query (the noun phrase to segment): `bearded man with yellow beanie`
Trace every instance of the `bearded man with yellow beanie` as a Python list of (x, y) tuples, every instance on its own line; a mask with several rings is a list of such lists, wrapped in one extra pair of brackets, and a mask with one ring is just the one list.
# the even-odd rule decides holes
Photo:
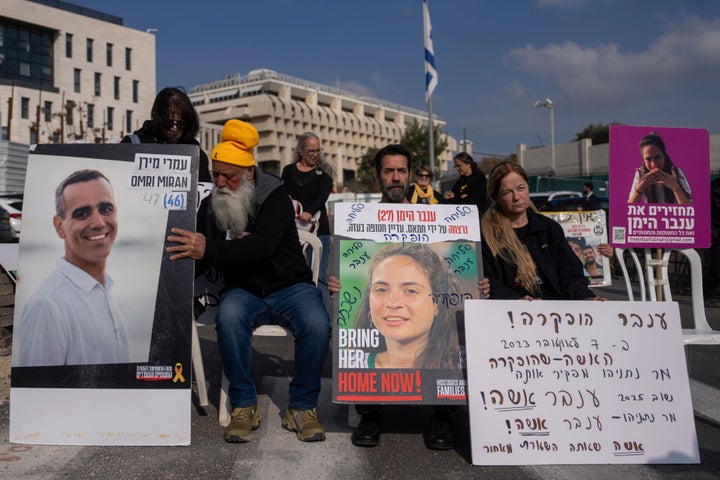
[(211, 152), (211, 174), (215, 186), (210, 196), (204, 199), (198, 212), (196, 233), (174, 227), (168, 240), (177, 244), (167, 247), (171, 260), (190, 258), (200, 261), (200, 267), (213, 267), (223, 274), (224, 288), (221, 294), (216, 321), (217, 338), (225, 374), (229, 381), (228, 397), (232, 406), (231, 421), (225, 430), (224, 437), (227, 442), (248, 442), (252, 431), (258, 427), (261, 420), (251, 366), (251, 340), (254, 329), (265, 324), (278, 324), (292, 329), (295, 339), (296, 374), (290, 384), (290, 401), (281, 426), (296, 433), (299, 440), (307, 442), (325, 440), (325, 429), (318, 419), (316, 408), (321, 385), (321, 373), (328, 351), (330, 328), (328, 313), (323, 304), (320, 290), (312, 283), (312, 274), (301, 251), (291, 200), (280, 179), (264, 173), (256, 167), (253, 151), (259, 140), (258, 131), (248, 123), (233, 118), (224, 125), (220, 141)]

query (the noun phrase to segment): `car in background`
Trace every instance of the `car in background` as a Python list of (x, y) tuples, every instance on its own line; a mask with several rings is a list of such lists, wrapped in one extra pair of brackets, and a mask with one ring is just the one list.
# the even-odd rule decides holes
[(548, 192), (538, 192), (530, 193), (530, 198), (531, 200), (539, 211), (554, 211), (552, 202), (567, 199), (580, 203), (584, 200), (584, 196), (582, 192), (574, 191), (552, 191)]
[[(584, 197), (579, 198), (573, 197), (568, 197), (551, 200), (549, 203), (546, 211), (553, 211), (557, 212), (562, 211), (575, 211), (580, 209), (578, 208), (583, 206), (585, 199)], [(609, 208), (609, 201), (608, 197), (602, 196), (597, 196), (598, 200), (600, 203), (600, 208), (607, 212)]]
[(20, 194), (10, 194), (0, 195), (0, 205), (9, 215), (9, 221), (13, 232), (13, 236), (17, 242), (20, 236), (22, 220), (23, 194), (19, 193)]
[(0, 208), (0, 243), (6, 243), (17, 242), (18, 238), (15, 234), (13, 229), (10, 223), (10, 215), (8, 211), (1, 207)]

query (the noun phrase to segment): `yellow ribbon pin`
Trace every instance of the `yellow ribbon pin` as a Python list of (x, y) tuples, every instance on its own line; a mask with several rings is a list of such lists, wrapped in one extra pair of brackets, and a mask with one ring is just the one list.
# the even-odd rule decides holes
[(174, 368), (175, 370), (175, 375), (173, 379), (174, 384), (175, 383), (179, 381), (184, 383), (185, 381), (184, 376), (183, 378), (182, 372), (183, 368), (181, 363), (176, 363)]

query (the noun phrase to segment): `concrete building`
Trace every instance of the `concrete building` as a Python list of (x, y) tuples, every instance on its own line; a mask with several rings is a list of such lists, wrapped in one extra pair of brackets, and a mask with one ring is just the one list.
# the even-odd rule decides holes
[[(609, 171), (609, 144), (592, 145), (591, 139), (581, 139), (583, 140), (560, 144), (555, 146), (556, 166), (554, 176), (559, 177), (568, 177), (594, 175), (607, 175)], [(552, 172), (551, 147), (538, 147), (528, 149), (525, 144), (517, 144), (517, 160), (523, 167), (529, 175), (548, 175)], [(709, 138), (710, 144), (710, 174), (720, 174), (720, 134), (711, 134)], [(638, 167), (641, 157), (637, 155)]]
[(155, 38), (152, 34), (125, 27), (121, 18), (60, 1), (42, 0), (3, 0), (0, 16), (0, 120), (2, 139), (23, 144), (82, 142), (116, 142), (125, 134), (138, 128), (148, 116), (156, 93)]
[[(253, 124), (261, 135), (256, 154), (258, 163), (264, 171), (278, 175), (286, 164), (290, 163), (298, 135), (311, 131), (320, 137), (326, 160), (334, 167), (336, 174), (335, 183), (338, 188), (355, 177), (361, 156), (370, 147), (379, 148), (389, 143), (397, 143), (407, 127), (415, 122), (427, 127), (428, 121), (427, 112), (281, 74), (271, 70), (262, 69), (249, 72), (247, 75), (231, 74), (222, 79), (196, 86), (190, 90), (189, 96), (201, 119), (200, 141), (202, 148), (208, 151), (219, 141), (222, 127), (227, 120), (237, 118)], [(452, 160), (451, 153), (457, 149), (457, 142), (448, 136), (449, 146), (440, 157), (443, 167)], [(446, 122), (435, 120), (443, 128)]]

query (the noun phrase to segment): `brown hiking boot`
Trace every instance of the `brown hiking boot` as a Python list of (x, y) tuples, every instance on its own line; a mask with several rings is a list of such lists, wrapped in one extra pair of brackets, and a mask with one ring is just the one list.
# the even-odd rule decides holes
[(282, 426), (288, 430), (296, 432), (297, 438), (304, 442), (325, 441), (325, 428), (319, 421), (317, 414), (316, 409), (308, 410), (298, 410), (288, 407), (285, 413)]
[(251, 432), (258, 427), (261, 421), (261, 417), (255, 405), (247, 407), (233, 409), (231, 415), (231, 421), (225, 429), (224, 438), (226, 442), (239, 443), (249, 442)]

